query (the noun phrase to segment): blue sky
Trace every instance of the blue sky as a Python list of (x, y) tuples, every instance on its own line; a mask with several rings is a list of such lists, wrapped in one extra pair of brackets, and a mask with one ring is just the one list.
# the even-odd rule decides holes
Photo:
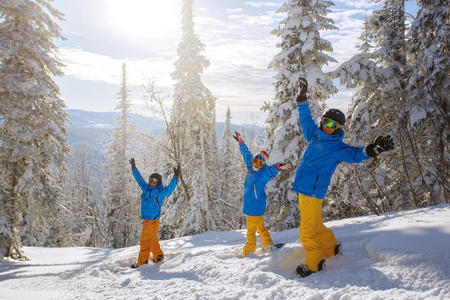
[[(133, 112), (149, 116), (143, 99), (144, 85), (151, 78), (155, 78), (157, 86), (166, 96), (170, 106), (174, 83), (169, 75), (174, 71), (174, 63), (177, 58), (176, 51), (181, 35), (181, 0), (55, 0), (52, 5), (65, 15), (65, 21), (59, 23), (66, 41), (57, 41), (60, 59), (65, 63), (65, 76), (56, 79), (67, 107), (96, 111), (113, 111), (116, 105), (123, 61), (127, 64), (130, 98), (133, 103)], [(210, 65), (202, 77), (203, 81), (217, 99), (216, 106), (217, 120), (223, 122), (227, 107), (230, 107), (234, 123), (256, 123), (262, 126), (266, 115), (258, 110), (264, 102), (273, 98), (274, 72), (266, 68), (278, 50), (276, 46), (278, 39), (269, 33), (284, 16), (275, 13), (284, 1), (194, 0), (194, 13), (195, 31), (206, 47), (203, 55), (210, 59)], [(378, 6), (368, 0), (338, 0), (328, 16), (334, 20), (339, 30), (320, 33), (332, 43), (334, 50), (331, 54), (340, 64), (356, 53), (355, 49), (365, 13), (369, 13)], [(328, 101), (329, 106), (338, 107), (345, 110), (351, 99), (351, 91), (340, 89), (340, 93)], [(412, 11), (416, 9), (414, 2), (408, 2), (407, 10)], [(329, 71), (339, 64), (332, 64), (324, 70)]]

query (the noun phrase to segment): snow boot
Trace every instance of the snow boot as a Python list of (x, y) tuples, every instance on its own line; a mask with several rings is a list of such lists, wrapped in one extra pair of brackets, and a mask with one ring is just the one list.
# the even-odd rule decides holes
[(308, 267), (306, 264), (300, 264), (296, 269), (297, 274), (301, 277), (306, 277), (312, 274), (313, 273)]
[[(303, 278), (308, 276), (312, 274), (313, 273), (317, 273), (312, 271), (311, 271), (306, 264), (301, 264), (297, 267), (296, 271), (299, 276)], [(320, 261), (318, 267), (318, 271), (325, 269), (325, 260), (321, 260), (323, 261)]]
[[(137, 261), (135, 264), (134, 262), (131, 266), (131, 268), (135, 269), (139, 267), (138, 266)], [(147, 261), (145, 262), (144, 263), (144, 264), (148, 264), (148, 261)]]
[(286, 244), (287, 243), (278, 243), (276, 244), (270, 245), (263, 248), (263, 252), (265, 253), (269, 253), (273, 250), (275, 250), (283, 248)]
[(343, 254), (342, 245), (341, 243), (337, 243), (337, 245), (336, 245), (334, 250), (335, 256), (342, 256)]
[(272, 247), (278, 249), (282, 248), (287, 244), (285, 243), (278, 243), (273, 245), (272, 246)]

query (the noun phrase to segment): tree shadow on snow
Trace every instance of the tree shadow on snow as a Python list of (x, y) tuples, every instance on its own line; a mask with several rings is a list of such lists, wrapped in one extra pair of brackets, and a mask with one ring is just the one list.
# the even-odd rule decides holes
[[(48, 263), (43, 264), (34, 262), (33, 259), (23, 262), (19, 262), (3, 261), (0, 265), (0, 281), (11, 279), (30, 278), (42, 277), (59, 276), (70, 278), (82, 272), (93, 265), (101, 262), (110, 257), (111, 253), (114, 249), (85, 248), (90, 254), (84, 255), (87, 257), (77, 262), (75, 258), (68, 262)], [(37, 273), (37, 268), (45, 268), (46, 271)], [(54, 266), (54, 271), (50, 270)], [(62, 267), (68, 267), (71, 269), (64, 268)]]

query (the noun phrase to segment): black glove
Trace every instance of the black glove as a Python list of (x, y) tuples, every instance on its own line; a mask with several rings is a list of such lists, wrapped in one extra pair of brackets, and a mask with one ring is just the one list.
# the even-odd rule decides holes
[(381, 153), (387, 151), (393, 150), (394, 148), (394, 143), (392, 137), (388, 135), (384, 137), (380, 136), (374, 141), (374, 143), (368, 145), (365, 149), (367, 155), (371, 157), (375, 157)]
[(134, 157), (133, 159), (132, 157), (129, 161), (130, 164), (132, 169), (136, 168), (135, 161)]
[(181, 173), (181, 169), (180, 165), (177, 165), (177, 167), (174, 167), (174, 176), (178, 178), (180, 178)]
[(308, 88), (308, 84), (306, 80), (307, 79), (301, 78), (298, 79), (299, 92), (297, 95), (296, 100), (297, 104), (301, 104), (305, 103), (307, 99), (306, 95)]

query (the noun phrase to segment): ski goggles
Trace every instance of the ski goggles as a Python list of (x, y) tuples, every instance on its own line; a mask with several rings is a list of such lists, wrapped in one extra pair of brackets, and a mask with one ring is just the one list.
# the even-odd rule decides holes
[(323, 127), (327, 127), (331, 129), (337, 129), (343, 127), (338, 122), (328, 118), (323, 118), (322, 121), (322, 125)]
[(252, 163), (254, 167), (259, 169), (264, 167), (265, 163), (265, 161), (261, 159), (257, 158), (256, 159), (252, 159)]
[(158, 184), (159, 180), (156, 178), (154, 177), (150, 179), (150, 183)]

